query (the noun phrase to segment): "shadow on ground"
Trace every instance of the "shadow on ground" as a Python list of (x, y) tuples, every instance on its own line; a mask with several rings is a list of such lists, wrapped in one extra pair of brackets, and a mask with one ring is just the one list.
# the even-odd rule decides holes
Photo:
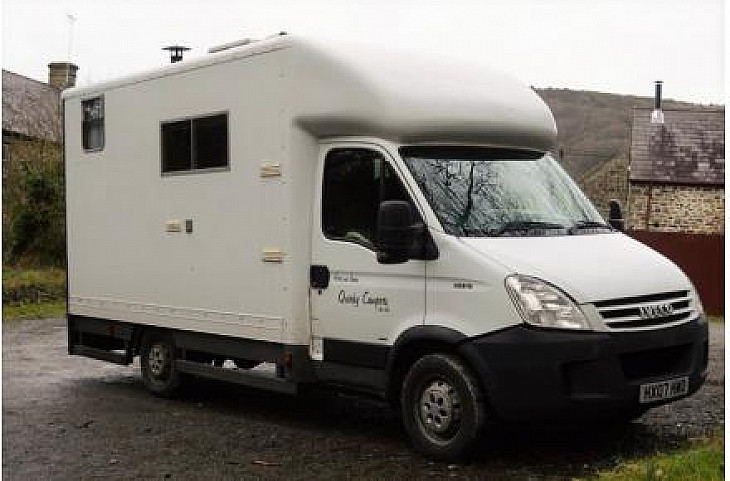
[[(641, 420), (628, 424), (550, 425), (528, 425), (498, 426), (470, 461), (457, 465), (435, 463), (411, 451), (397, 415), (385, 403), (368, 398), (339, 394), (324, 390), (313, 390), (293, 397), (212, 381), (192, 378), (187, 380), (183, 390), (175, 399), (162, 399), (151, 397), (137, 377), (125, 377), (114, 380), (86, 378), (78, 381), (71, 387), (77, 394), (81, 391), (97, 392), (103, 389), (112, 398), (135, 399), (161, 407), (163, 411), (181, 420), (187, 420), (191, 417), (213, 418), (217, 421), (208, 426), (213, 432), (236, 439), (244, 446), (261, 435), (258, 425), (264, 425), (268, 438), (263, 442), (254, 443), (260, 452), (263, 447), (268, 460), (306, 455), (302, 450), (302, 441), (310, 437), (309, 447), (323, 449), (340, 458), (357, 458), (374, 445), (380, 447), (373, 456), (380, 456), (380, 462), (389, 455), (409, 471), (406, 477), (434, 476), (440, 474), (481, 477), (490, 474), (518, 478), (534, 476), (557, 479), (589, 475), (600, 469), (611, 468), (623, 459), (675, 449), (686, 444), (691, 434), (671, 425), (646, 425)], [(242, 420), (249, 428), (232, 433), (231, 428), (236, 422), (220, 424), (220, 418)], [(194, 422), (188, 423), (191, 434), (207, 427)], [(203, 440), (212, 433), (202, 433)], [(292, 431), (303, 435), (292, 436)], [(266, 461), (276, 464), (280, 461)]]

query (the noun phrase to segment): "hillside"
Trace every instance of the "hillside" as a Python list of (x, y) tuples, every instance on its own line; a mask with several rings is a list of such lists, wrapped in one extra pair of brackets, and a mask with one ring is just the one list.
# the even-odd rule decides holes
[[(632, 111), (633, 107), (653, 107), (653, 97), (644, 97), (565, 89), (546, 88), (548, 89), (535, 89), (552, 110), (558, 127), (558, 147), (562, 148), (564, 156), (564, 166), (574, 178), (579, 179), (589, 170), (601, 163), (618, 156), (628, 156)], [(700, 105), (670, 100), (663, 100), (663, 107), (667, 109), (700, 108)]]

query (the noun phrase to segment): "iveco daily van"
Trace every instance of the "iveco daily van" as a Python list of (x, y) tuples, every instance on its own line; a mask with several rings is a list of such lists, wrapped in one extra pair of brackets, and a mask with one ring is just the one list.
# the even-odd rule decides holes
[(672, 262), (606, 223), (550, 153), (556, 137), (556, 125), (549, 109), (529, 87), (479, 66), (316, 42), (285, 35), (260, 41), (234, 44), (193, 60), (64, 93), (68, 247), (68, 352), (127, 365), (139, 354), (143, 381), (154, 394), (171, 395), (186, 373), (294, 394), (303, 384), (316, 383), (374, 394), (397, 405), (414, 446), (432, 456), (449, 460), (471, 449), (489, 420), (638, 416), (644, 410), (694, 393), (705, 379), (708, 353), (706, 319), (692, 282)]

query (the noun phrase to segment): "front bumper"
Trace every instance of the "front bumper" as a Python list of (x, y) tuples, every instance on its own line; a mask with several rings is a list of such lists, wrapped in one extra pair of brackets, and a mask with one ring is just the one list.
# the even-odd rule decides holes
[(697, 391), (705, 380), (708, 360), (708, 329), (706, 319), (699, 318), (679, 326), (647, 331), (619, 332), (580, 332), (556, 331), (529, 327), (525, 325), (517, 326), (484, 336), (473, 338), (461, 345), (460, 350), (476, 369), (484, 387), (488, 403), (498, 416), (506, 420), (577, 418), (592, 418), (615, 415), (638, 414), (643, 410), (678, 399), (677, 398), (646, 404), (639, 404), (639, 385), (685, 376), (689, 378), (689, 395)]

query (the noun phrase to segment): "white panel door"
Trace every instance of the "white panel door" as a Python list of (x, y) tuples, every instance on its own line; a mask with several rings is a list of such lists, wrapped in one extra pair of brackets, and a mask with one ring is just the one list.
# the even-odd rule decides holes
[[(375, 347), (392, 345), (395, 336), (407, 327), (423, 323), (425, 306), (425, 260), (415, 260), (389, 265), (378, 263), (373, 244), (378, 205), (383, 200), (412, 200), (393, 161), (385, 151), (370, 145), (356, 144), (330, 147), (323, 151), (319, 169), (320, 188), (315, 208), (312, 261), (314, 282), (310, 294), (312, 314), (313, 357), (317, 357), (318, 342), (325, 340), (318, 347), (338, 344), (341, 358), (343, 345), (353, 349), (352, 355), (358, 357), (357, 349), (364, 346), (366, 353), (383, 353)], [(380, 363), (373, 359), (353, 364), (376, 366)], [(317, 283), (328, 278), (327, 287)]]

